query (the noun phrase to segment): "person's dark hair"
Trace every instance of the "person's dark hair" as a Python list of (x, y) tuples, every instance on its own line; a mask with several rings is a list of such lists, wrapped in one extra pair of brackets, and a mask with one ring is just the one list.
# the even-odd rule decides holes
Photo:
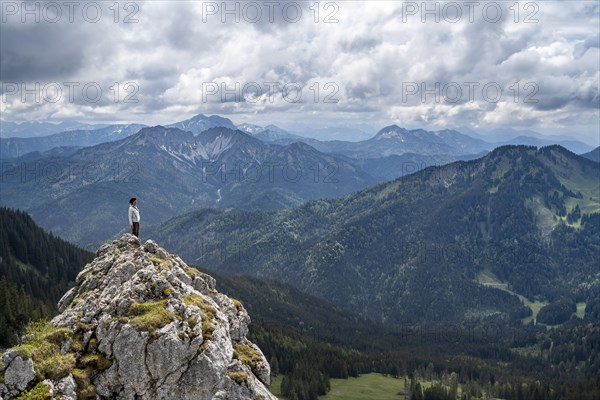
[(136, 197), (132, 197), (129, 202), (131, 204), (132, 204), (137, 200)]

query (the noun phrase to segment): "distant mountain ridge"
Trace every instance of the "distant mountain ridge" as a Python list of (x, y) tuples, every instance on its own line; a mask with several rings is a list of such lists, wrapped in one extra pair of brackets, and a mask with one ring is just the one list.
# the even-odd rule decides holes
[[(538, 147), (558, 144), (578, 154), (592, 150), (591, 146), (576, 140), (560, 137), (545, 136), (531, 130), (496, 129), (488, 132), (488, 137), (465, 127), (455, 130), (446, 129), (438, 131), (429, 131), (422, 129), (408, 129), (393, 125), (382, 128), (372, 137), (358, 141), (330, 140), (320, 140), (291, 133), (274, 125), (261, 126), (244, 122), (236, 126), (230, 119), (215, 115), (209, 116), (198, 114), (188, 119), (164, 126), (177, 128), (197, 135), (211, 128), (222, 127), (234, 130), (238, 129), (264, 142), (284, 145), (299, 141), (306, 143), (325, 153), (335, 153), (359, 159), (383, 157), (411, 153), (423, 155), (465, 156), (492, 150), (496, 147), (504, 145), (532, 145)], [(78, 123), (66, 123), (59, 125), (32, 122), (18, 125), (36, 127), (42, 129), (57, 129), (62, 125), (71, 133), (63, 132), (52, 137), (19, 139), (0, 140), (0, 157), (7, 158), (17, 157), (33, 151), (43, 152), (58, 146), (83, 147), (120, 139), (126, 135), (110, 134), (110, 130), (120, 129), (121, 125), (116, 125), (112, 128), (84, 131), (75, 129)], [(318, 132), (329, 132), (330, 128), (315, 128), (311, 136)], [(3, 122), (11, 130), (18, 124)], [(364, 137), (365, 133), (357, 130), (358, 137)], [(339, 128), (331, 128), (339, 137)], [(141, 125), (131, 124), (130, 126), (140, 129)], [(135, 128), (125, 133), (135, 133)]]
[(136, 133), (146, 125), (136, 124), (129, 124), (127, 125), (112, 125), (98, 129), (88, 130), (72, 130), (53, 134), (48, 136), (23, 138), (0, 138), (0, 158), (6, 159), (19, 157), (31, 152), (45, 152), (57, 147), (86, 147), (108, 142), (119, 140)]
[(493, 144), (497, 146), (510, 145), (527, 145), (539, 147), (554, 145), (559, 145), (568, 149), (577, 154), (588, 151), (590, 150), (591, 146), (575, 140), (557, 140), (549, 137), (545, 138), (526, 136), (518, 136), (518, 137), (505, 141), (494, 143)]
[(90, 124), (73, 121), (64, 121), (59, 123), (55, 123), (38, 121), (27, 121), (18, 123), (9, 121), (0, 121), (0, 138), (8, 138), (13, 137), (17, 138), (34, 137), (40, 137), (71, 130), (93, 130), (102, 128), (108, 126), (108, 124)]
[(314, 139), (303, 140), (323, 152), (332, 153), (338, 153), (355, 158), (373, 158), (392, 155), (400, 155), (411, 153), (430, 156), (435, 155), (463, 156), (490, 151), (497, 147), (508, 144), (517, 145), (532, 145), (538, 147), (558, 144), (576, 153), (580, 153), (592, 149), (589, 145), (576, 141), (565, 141), (555, 142), (550, 139), (540, 139), (526, 136), (516, 137), (505, 143), (492, 143), (481, 138), (463, 134), (459, 131), (446, 129), (438, 131), (429, 131), (421, 129), (415, 129), (411, 130), (394, 125), (390, 125), (379, 130), (375, 136), (369, 139), (356, 142), (338, 141), (321, 141)]
[(600, 147), (598, 147), (593, 150), (589, 152), (582, 154), (581, 155), (581, 156), (589, 159), (596, 162), (600, 162)]
[(306, 142), (310, 139), (294, 134), (290, 133), (274, 125), (268, 125), (264, 127), (251, 124), (245, 123), (237, 126), (237, 128), (265, 142), (269, 142), (283, 144), (288, 144), (297, 141), (302, 141)]

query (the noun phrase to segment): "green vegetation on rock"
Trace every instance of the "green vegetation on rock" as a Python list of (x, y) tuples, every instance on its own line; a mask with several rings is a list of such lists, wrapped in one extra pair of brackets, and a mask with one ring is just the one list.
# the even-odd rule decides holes
[(234, 347), (233, 357), (238, 359), (248, 366), (252, 369), (256, 368), (257, 365), (262, 361), (262, 357), (253, 347), (246, 345), (240, 344), (236, 344)]
[(58, 379), (68, 375), (75, 366), (75, 356), (71, 353), (61, 354), (61, 343), (68, 339), (73, 333), (68, 329), (55, 327), (46, 321), (41, 321), (28, 324), (27, 328), (26, 341), (14, 348), (24, 358), (31, 358), (39, 380), (50, 379)]
[(149, 332), (152, 338), (156, 330), (163, 327), (176, 319), (176, 316), (166, 308), (168, 300), (158, 300), (160, 301), (141, 303), (135, 302), (129, 307), (128, 315), (132, 318), (128, 321), (136, 330)]
[(202, 321), (202, 329), (204, 342), (201, 348), (201, 352), (206, 346), (208, 341), (212, 339), (212, 335), (214, 331), (214, 327), (213, 322), (216, 317), (216, 309), (205, 299), (199, 295), (188, 295), (184, 297), (184, 304), (198, 307), (201, 309)]
[(39, 382), (35, 387), (28, 391), (24, 392), (15, 399), (18, 400), (47, 400), (52, 399), (52, 395), (51, 395), (49, 387), (41, 382)]

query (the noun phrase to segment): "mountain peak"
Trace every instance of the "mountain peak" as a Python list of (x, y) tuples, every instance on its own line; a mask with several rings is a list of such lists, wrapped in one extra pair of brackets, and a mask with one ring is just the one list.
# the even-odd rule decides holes
[(404, 133), (409, 132), (404, 128), (402, 128), (397, 125), (394, 124), (383, 128), (376, 134), (375, 138), (386, 138), (399, 137)]
[(236, 128), (232, 121), (227, 118), (222, 117), (217, 115), (207, 116), (203, 114), (198, 114), (189, 119), (172, 124), (168, 125), (168, 127), (173, 127), (181, 129), (185, 131), (189, 131), (196, 135), (210, 128), (217, 127), (224, 127), (235, 130)]
[[(96, 258), (79, 273), (74, 287), (67, 292), (59, 302), (60, 313), (48, 324), (29, 333), (24, 344), (6, 352), (2, 358), (4, 384), (0, 386), (0, 396), (14, 397), (33, 387), (57, 397), (77, 398), (97, 395), (101, 398), (126, 398), (215, 399), (219, 398), (276, 399), (265, 387), (270, 383), (270, 367), (260, 349), (246, 338), (250, 318), (241, 303), (217, 292), (213, 278), (190, 267), (177, 256), (170, 254), (150, 239), (143, 244), (134, 235), (124, 234), (119, 239), (103, 245), (96, 251)], [(60, 368), (50, 368), (49, 357), (60, 359)]]

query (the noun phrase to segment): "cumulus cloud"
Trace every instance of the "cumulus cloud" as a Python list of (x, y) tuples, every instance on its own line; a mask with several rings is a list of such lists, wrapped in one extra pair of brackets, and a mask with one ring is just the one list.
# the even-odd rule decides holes
[[(567, 7), (559, 2), (484, 2), (471, 10), (461, 2), (429, 2), (424, 10), (422, 2), (292, 2), (170, 2), (164, 1), (119, 3), (118, 14), (113, 4), (87, 1), (80, 3), (72, 21), (48, 22), (55, 14), (41, 15), (40, 21), (22, 20), (23, 11), (5, 6), (9, 3), (21, 8), (21, 2), (4, 2), (0, 35), (0, 77), (3, 97), (0, 107), (5, 120), (40, 119), (73, 119), (167, 123), (202, 112), (224, 114), (236, 121), (265, 122), (291, 127), (298, 122), (327, 126), (343, 123), (366, 121), (374, 127), (392, 122), (418, 126), (516, 126), (570, 130), (575, 124), (592, 136), (598, 132), (599, 80), (600, 37), (597, 30), (600, 14), (598, 3), (574, 2)], [(64, 82), (79, 82), (74, 98), (64, 95), (55, 103), (21, 95), (21, 88), (58, 83), (65, 92)], [(100, 4), (103, 17), (92, 23), (80, 13), (88, 4)], [(80, 89), (91, 82), (102, 88), (102, 96), (94, 103)]]

